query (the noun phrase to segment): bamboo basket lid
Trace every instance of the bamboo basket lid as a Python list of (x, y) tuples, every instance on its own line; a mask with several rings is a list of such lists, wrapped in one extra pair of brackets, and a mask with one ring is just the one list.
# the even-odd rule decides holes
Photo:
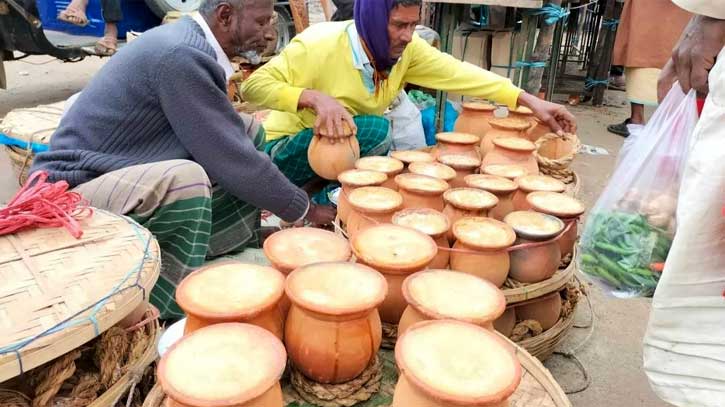
[(65, 101), (49, 105), (42, 105), (31, 108), (23, 108), (12, 110), (5, 116), (0, 124), (0, 132), (4, 133), (11, 137), (26, 141), (30, 141), (36, 143), (48, 144), (52, 135), (58, 126), (65, 106)]
[(93, 216), (80, 221), (85, 234), (76, 241), (65, 229), (55, 228), (30, 230), (0, 237), (0, 355), (0, 383), (42, 364), (84, 344), (117, 323), (137, 307), (149, 294), (159, 275), (160, 265), (159, 246), (151, 233), (130, 219), (95, 209)]

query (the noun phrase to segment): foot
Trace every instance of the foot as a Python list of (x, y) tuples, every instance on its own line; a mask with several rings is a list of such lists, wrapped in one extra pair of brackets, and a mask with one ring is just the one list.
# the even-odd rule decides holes
[(58, 20), (71, 24), (82, 27), (88, 26), (89, 22), (86, 15), (84, 10), (75, 6), (71, 4), (63, 11), (58, 15)]
[(608, 131), (626, 138), (630, 135), (628, 128), (627, 130), (627, 125), (631, 123), (631, 119), (626, 119), (624, 122), (616, 124), (610, 125), (607, 128)]
[(96, 43), (95, 47), (95, 51), (98, 56), (111, 56), (115, 54), (117, 50), (117, 39), (114, 37), (104, 37)]

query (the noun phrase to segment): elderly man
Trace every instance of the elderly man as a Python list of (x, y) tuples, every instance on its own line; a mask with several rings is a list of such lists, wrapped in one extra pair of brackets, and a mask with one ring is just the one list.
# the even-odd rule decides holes
[(266, 150), (281, 170), (297, 185), (304, 185), (315, 177), (307, 161), (307, 149), (313, 135), (323, 128), (330, 134), (343, 134), (342, 122), (357, 130), (362, 155), (385, 155), (390, 148), (389, 123), (381, 116), (406, 83), (490, 99), (513, 108), (519, 105), (529, 106), (537, 116), (556, 130), (574, 131), (574, 117), (564, 107), (543, 101), (518, 89), (507, 79), (442, 53), (414, 34), (421, 10), (421, 0), (356, 0), (353, 21), (318, 24), (309, 28), (294, 39), (281, 54), (250, 76), (242, 88), (244, 99), (274, 109), (264, 124), (268, 139)]
[(190, 272), (204, 263), (205, 259), (255, 244), (260, 221), (260, 208), (268, 209), (289, 223), (305, 219), (315, 223), (329, 223), (335, 211), (311, 204), (306, 193), (291, 183), (259, 148), (263, 146), (264, 132), (250, 117), (240, 117), (226, 97), (227, 77), (234, 72), (228, 58), (242, 54), (249, 56), (265, 49), (273, 9), (273, 0), (205, 0), (197, 15), (151, 30), (121, 50), (96, 75), (67, 112), (52, 139), (49, 152), (38, 155), (32, 169), (48, 171), (52, 180), (66, 180), (88, 199), (93, 206), (132, 217), (153, 232), (161, 245), (163, 266), (161, 277), (152, 294), (152, 302), (160, 308), (164, 319), (183, 315), (174, 302), (175, 286)]

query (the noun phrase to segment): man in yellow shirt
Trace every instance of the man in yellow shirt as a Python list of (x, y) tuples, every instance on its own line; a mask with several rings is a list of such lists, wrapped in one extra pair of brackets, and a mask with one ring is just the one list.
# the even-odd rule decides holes
[(343, 134), (343, 121), (356, 132), (363, 156), (386, 154), (390, 147), (389, 122), (381, 115), (407, 83), (429, 88), (489, 99), (513, 108), (519, 105), (527, 106), (555, 131), (575, 132), (574, 117), (562, 106), (544, 101), (526, 93), (512, 84), (510, 80), (440, 52), (415, 34), (421, 11), (421, 0), (355, 0), (354, 21), (316, 24), (298, 35), (280, 54), (254, 73), (241, 87), (245, 100), (274, 110), (263, 123), (267, 134), (267, 151), (278, 166), (294, 184), (303, 185), (316, 176), (307, 162), (307, 148), (313, 136), (322, 130), (327, 134)]

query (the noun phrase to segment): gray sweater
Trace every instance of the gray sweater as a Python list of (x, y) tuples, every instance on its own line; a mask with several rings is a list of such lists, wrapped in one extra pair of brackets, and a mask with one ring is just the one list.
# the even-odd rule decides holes
[(288, 180), (264, 153), (257, 151), (250, 137), (244, 133), (242, 121), (227, 99), (224, 71), (216, 61), (214, 50), (208, 43), (201, 28), (189, 17), (172, 24), (165, 25), (144, 33), (140, 38), (123, 48), (98, 72), (63, 118), (50, 143), (50, 151), (37, 156), (31, 170), (48, 170), (51, 180), (66, 180), (74, 187), (107, 173), (130, 166), (175, 159), (190, 159), (200, 164), (212, 180), (241, 200), (274, 213), (287, 221), (296, 221), (304, 215), (308, 205), (307, 195)]

